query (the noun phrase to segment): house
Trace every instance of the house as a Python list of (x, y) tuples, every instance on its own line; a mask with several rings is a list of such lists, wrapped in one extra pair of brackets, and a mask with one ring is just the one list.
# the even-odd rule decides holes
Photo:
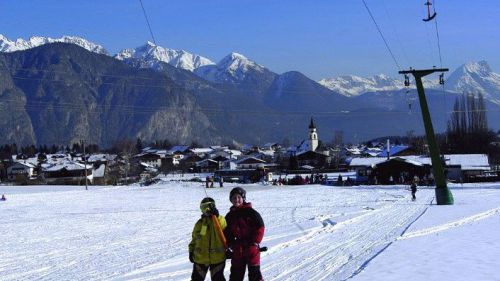
[(255, 169), (264, 167), (266, 163), (266, 161), (253, 157), (247, 157), (236, 161), (235, 162), (237, 166), (237, 169)]
[(87, 159), (87, 163), (98, 164), (107, 164), (113, 161), (117, 158), (117, 155), (111, 154), (91, 154), (93, 155), (89, 155)]
[(459, 182), (464, 182), (475, 181), (475, 178), (482, 175), (486, 172), (491, 170), (487, 154), (451, 154), (449, 155), (444, 155), (446, 165), (447, 177), (448, 179)]
[(421, 162), (405, 158), (399, 157), (395, 157), (393, 158), (387, 159), (377, 164), (373, 168), (373, 177), (377, 179), (377, 184), (406, 184), (410, 183), (413, 178), (416, 177), (420, 179), (431, 179), (431, 165), (425, 164)]
[(189, 150), (189, 155), (194, 155), (198, 156), (202, 158), (211, 153), (214, 151), (212, 148), (192, 148), (190, 149)]
[(266, 162), (272, 162), (274, 161), (275, 153), (273, 150), (261, 150), (259, 149), (258, 151), (252, 152), (246, 155), (247, 157), (251, 157), (263, 160)]
[(296, 157), (299, 168), (301, 166), (312, 166), (316, 168), (326, 167), (329, 163), (330, 158), (326, 155), (322, 153), (314, 151), (306, 151), (296, 154)]
[(196, 162), (196, 170), (203, 173), (210, 173), (215, 171), (221, 168), (220, 163), (214, 160), (210, 159), (205, 159), (198, 162)]
[(35, 168), (36, 166), (30, 163), (15, 162), (14, 164), (8, 167), (7, 168), (7, 180), (16, 182), (17, 183), (27, 183), (28, 180), (34, 177), (35, 177)]
[(106, 180), (105, 176), (106, 174), (106, 169), (107, 165), (105, 164), (98, 164), (98, 167), (92, 170), (92, 176), (93, 182), (91, 182), (95, 185), (104, 185), (106, 184)]
[(226, 169), (218, 170), (214, 172), (215, 179), (223, 178), (225, 182), (230, 182), (251, 183), (257, 182), (265, 178), (266, 178), (270, 175), (273, 176), (264, 169), (260, 168), (258, 169), (231, 169), (233, 170)]
[(196, 167), (196, 163), (202, 161), (203, 159), (202, 157), (196, 154), (192, 154), (185, 157), (185, 158), (180, 161), (179, 165), (180, 169), (184, 170), (185, 171), (197, 171)]
[(363, 183), (376, 183), (371, 179), (374, 179), (373, 173), (373, 169), (377, 164), (387, 160), (387, 158), (383, 157), (370, 157), (366, 158), (358, 157), (354, 157), (356, 158), (351, 158), (347, 160), (348, 165), (350, 170), (355, 171), (358, 182)]
[(49, 167), (43, 169), (43, 175), (45, 180), (47, 184), (64, 185), (85, 185), (85, 177), (87, 177), (88, 184), (93, 182), (93, 165), (86, 165), (71, 161), (69, 161), (61, 164), (56, 164)]
[(161, 155), (155, 152), (145, 152), (147, 153), (143, 153), (136, 155), (136, 159), (137, 158), (139, 162), (145, 163), (149, 165), (157, 167), (161, 167), (162, 164)]
[[(432, 178), (432, 162), (430, 158), (426, 156), (410, 155), (390, 158), (384, 157), (353, 158), (347, 161), (350, 169), (356, 171), (357, 177), (359, 181), (373, 183), (385, 183), (389, 181), (388, 178), (392, 175), (394, 182), (402, 182), (401, 175), (406, 180), (411, 176), (417, 175), (421, 179), (428, 180)], [(449, 155), (444, 155), (445, 171), (448, 180), (459, 182), (474, 181), (474, 178), (482, 175), (491, 170), (487, 154), (451, 154)]]

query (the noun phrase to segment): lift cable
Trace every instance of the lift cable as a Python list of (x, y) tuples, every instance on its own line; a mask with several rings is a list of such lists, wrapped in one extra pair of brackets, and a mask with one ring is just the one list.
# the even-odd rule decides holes
[(365, 1), (366, 0), (362, 0), (363, 3), (370, 16), (376, 27), (380, 35), (384, 42), (386, 47), (390, 54), (398, 69), (399, 70), (401, 70), (401, 68), (389, 45), (380, 28), (374, 17)]
[(144, 16), (147, 23), (148, 28), (150, 32), (153, 42), (155, 45), (156, 47), (157, 45), (151, 26), (146, 12), (146, 11), (143, 4), (142, 0), (139, 0), (139, 1), (141, 5)]

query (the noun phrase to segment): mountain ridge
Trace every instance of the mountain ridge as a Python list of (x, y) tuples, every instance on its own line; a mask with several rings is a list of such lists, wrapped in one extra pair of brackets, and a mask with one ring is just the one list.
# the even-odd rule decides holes
[[(236, 85), (240, 84), (244, 87), (256, 82), (255, 77), (260, 76), (259, 81), (266, 81), (264, 86), (259, 85), (255, 92), (261, 92), (279, 75), (239, 53), (233, 52), (221, 59), (217, 64), (205, 57), (193, 54), (183, 50), (174, 50), (158, 46), (148, 41), (147, 43), (134, 49), (124, 49), (112, 57), (124, 61), (133, 67), (144, 68), (150, 68), (161, 71), (165, 69), (162, 63), (165, 62), (175, 67), (193, 72), (200, 77), (211, 82)], [(485, 60), (477, 62), (467, 62), (452, 72), (445, 80), (445, 91), (482, 93), (486, 99), (500, 105), (500, 75), (493, 71)], [(336, 77), (320, 79), (317, 83), (335, 92), (350, 97), (357, 96), (364, 93), (382, 91), (396, 91), (404, 88), (403, 81), (388, 76), (384, 74), (380, 74), (369, 77), (362, 77), (354, 75), (345, 75)], [(75, 44), (93, 52), (109, 55), (103, 47), (80, 37), (72, 36), (65, 36), (55, 39), (48, 37), (33, 36), (29, 40), (19, 39), (12, 41), (0, 34), (0, 52), (11, 52), (24, 50), (45, 44), (57, 42), (62, 42)], [(437, 89), (441, 87), (437, 80), (423, 78), (424, 87), (430, 89)], [(413, 82), (409, 88), (415, 88)]]

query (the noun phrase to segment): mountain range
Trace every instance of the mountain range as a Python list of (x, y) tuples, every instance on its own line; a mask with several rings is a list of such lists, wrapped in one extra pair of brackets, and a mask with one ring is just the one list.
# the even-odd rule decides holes
[[(169, 138), (172, 142), (188, 144), (192, 141), (208, 144), (225, 143), (262, 143), (287, 139), (295, 143), (306, 137), (309, 118), (314, 116), (321, 139), (328, 141), (333, 139), (335, 132), (343, 131), (345, 141), (360, 141), (385, 135), (401, 135), (410, 131), (424, 133), (414, 88), (404, 89), (402, 81), (383, 75), (368, 78), (345, 76), (315, 81), (296, 71), (278, 74), (238, 53), (231, 53), (217, 63), (198, 55), (157, 46), (149, 42), (135, 49), (125, 49), (112, 57), (103, 47), (81, 38), (67, 36), (57, 39), (33, 37), (26, 41), (21, 39), (11, 41), (0, 35), (0, 108), (0, 143), (20, 142), (26, 144), (70, 144), (83, 139), (106, 147), (121, 139), (139, 137), (146, 141)], [(481, 92), (485, 96), (490, 128), (499, 129), (500, 76), (492, 71), (485, 61), (464, 64), (448, 77), (444, 94), (436, 81), (426, 81), (427, 95), (436, 131), (444, 131), (455, 96), (463, 92)]]

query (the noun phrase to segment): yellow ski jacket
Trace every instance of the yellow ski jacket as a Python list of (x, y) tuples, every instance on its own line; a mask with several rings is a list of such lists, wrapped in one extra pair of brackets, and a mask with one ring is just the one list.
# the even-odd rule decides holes
[[(192, 234), (192, 240), (189, 245), (189, 252), (193, 254), (195, 263), (207, 265), (212, 264), (216, 264), (224, 262), (226, 258), (225, 253), (226, 250), (223, 243), (216, 230), (212, 218), (204, 216), (198, 220), (194, 227)], [(218, 218), (222, 230), (226, 229), (227, 224), (224, 216), (219, 215)]]

